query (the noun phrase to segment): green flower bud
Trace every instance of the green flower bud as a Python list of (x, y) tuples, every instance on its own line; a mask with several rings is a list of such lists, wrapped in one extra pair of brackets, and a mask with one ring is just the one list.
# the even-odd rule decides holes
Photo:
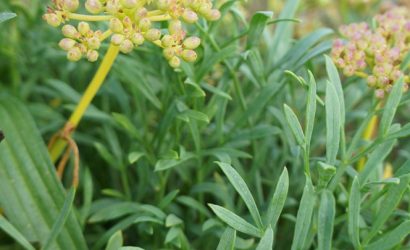
[(180, 65), (180, 59), (177, 57), (176, 56), (172, 57), (169, 61), (169, 65), (174, 68), (178, 68)]
[(87, 53), (87, 60), (91, 62), (94, 62), (98, 60), (99, 54), (96, 50), (89, 50)]
[(136, 46), (142, 45), (144, 43), (144, 39), (145, 40), (143, 35), (139, 33), (134, 33), (133, 35), (132, 33), (131, 40)]
[(106, 4), (106, 11), (110, 14), (115, 14), (119, 12), (120, 8), (119, 0), (108, 0)]
[(88, 46), (89, 49), (96, 50), (100, 48), (101, 43), (98, 37), (92, 37), (87, 40)]
[(161, 33), (159, 29), (152, 29), (148, 30), (145, 34), (145, 38), (150, 41), (155, 41), (159, 39), (160, 39)]
[(124, 40), (125, 39), (124, 35), (118, 34), (114, 34), (111, 38), (111, 42), (115, 45), (119, 46)]
[(182, 17), (185, 22), (190, 23), (194, 23), (198, 21), (198, 16), (194, 11), (187, 9), (186, 9), (183, 14)]
[(80, 60), (82, 56), (82, 54), (79, 48), (77, 47), (73, 47), (75, 48), (70, 49), (67, 54), (67, 58), (70, 62), (71, 61), (75, 62)]
[(78, 31), (77, 30), (74, 26), (70, 25), (64, 25), (62, 28), (62, 32), (64, 36), (68, 38), (72, 38), (74, 39), (78, 37), (79, 35)]
[(130, 9), (131, 9), (137, 6), (137, 0), (120, 0), (121, 5), (125, 8)]
[(104, 7), (102, 3), (98, 0), (87, 0), (85, 3), (85, 7), (89, 13), (90, 12), (92, 14), (98, 14), (103, 11)]
[(121, 43), (119, 48), (121, 52), (127, 54), (131, 52), (134, 48), (134, 46), (132, 42), (130, 40), (126, 39)]
[(175, 49), (171, 47), (167, 48), (165, 48), (163, 49), (163, 53), (164, 57), (168, 60), (171, 60), (175, 55)]
[(213, 9), (208, 12), (208, 13), (204, 15), (206, 19), (210, 21), (214, 21), (218, 20), (221, 16), (221, 15), (220, 11), (216, 9)]
[(181, 32), (182, 30), (182, 25), (181, 21), (177, 20), (171, 20), (169, 23), (168, 29), (171, 35), (172, 34), (177, 34)]
[(58, 27), (61, 23), (62, 21), (61, 17), (54, 13), (50, 13), (43, 15), (43, 19), (50, 25), (54, 27)]
[(74, 40), (69, 38), (66, 38), (62, 39), (59, 43), (59, 47), (64, 50), (67, 51), (68, 51), (74, 47), (77, 42)]
[(139, 28), (143, 31), (145, 31), (151, 28), (151, 21), (149, 19), (145, 18), (144, 18), (140, 20), (139, 23)]
[(171, 35), (164, 35), (162, 39), (161, 38), (161, 43), (163, 47), (170, 47), (175, 44), (175, 41)]
[(78, 9), (79, 5), (79, 0), (64, 0), (63, 3), (63, 7), (64, 9), (69, 11), (70, 12), (74, 12)]
[(191, 50), (195, 49), (199, 46), (201, 42), (200, 38), (199, 38), (195, 36), (191, 37), (190, 37), (184, 40), (183, 45), (186, 49), (190, 49)]
[(123, 31), (123, 23), (117, 18), (112, 18), (110, 21), (110, 22), (109, 26), (111, 30), (115, 33), (122, 33)]
[(181, 55), (182, 59), (187, 62), (192, 62), (196, 61), (197, 57), (197, 55), (195, 51), (191, 50), (183, 50), (182, 54)]
[(86, 22), (81, 22), (77, 25), (79, 26), (77, 27), (79, 32), (81, 33), (79, 34), (86, 35), (90, 30), (90, 25)]

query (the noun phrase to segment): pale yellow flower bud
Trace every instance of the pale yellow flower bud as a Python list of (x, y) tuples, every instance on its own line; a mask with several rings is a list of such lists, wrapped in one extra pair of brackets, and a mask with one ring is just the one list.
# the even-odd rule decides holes
[(183, 50), (182, 54), (181, 55), (182, 59), (187, 62), (192, 62), (196, 61), (197, 57), (197, 55), (195, 51), (191, 50)]
[(198, 11), (200, 14), (205, 16), (208, 15), (211, 10), (212, 6), (211, 4), (203, 3), (202, 3), (200, 7), (199, 6)]
[(110, 20), (110, 24), (109, 26), (111, 30), (115, 33), (122, 33), (123, 31), (123, 23), (117, 18), (113, 18)]
[(79, 26), (77, 27), (79, 32), (83, 35), (86, 35), (90, 30), (90, 25), (86, 22), (81, 22), (77, 25)]
[(139, 20), (146, 17), (148, 12), (149, 11), (145, 8), (141, 8), (137, 10), (134, 15), (135, 20)]
[(157, 6), (159, 10), (167, 10), (169, 6), (169, 1), (167, 0), (158, 0), (157, 2)]
[(167, 48), (165, 48), (163, 49), (163, 53), (164, 57), (168, 60), (171, 60), (175, 55), (175, 49), (171, 47)]
[(143, 35), (139, 33), (134, 33), (131, 37), (131, 41), (137, 46), (141, 45), (144, 43), (144, 39), (145, 40)]
[(78, 37), (79, 35), (78, 31), (77, 30), (74, 26), (70, 25), (64, 25), (62, 28), (62, 32), (64, 36), (68, 38), (72, 38), (74, 39)]
[(221, 15), (220, 11), (216, 9), (213, 9), (208, 12), (208, 13), (204, 15), (206, 19), (210, 21), (214, 21), (218, 20), (221, 16)]
[(63, 3), (63, 7), (66, 11), (67, 10), (71, 12), (75, 12), (78, 9), (79, 5), (79, 0), (64, 0)]
[(180, 65), (180, 59), (177, 57), (176, 56), (172, 57), (169, 61), (169, 65), (174, 68), (178, 68)]
[(85, 6), (87, 10), (87, 11), (93, 14), (98, 14), (102, 12), (104, 8), (103, 4), (99, 1), (101, 0), (88, 0), (85, 2)]
[(195, 49), (199, 46), (201, 42), (200, 38), (199, 38), (195, 36), (191, 37), (190, 37), (184, 40), (183, 45), (186, 49), (191, 49), (191, 50)]
[(119, 48), (121, 52), (126, 54), (131, 52), (134, 48), (134, 46), (133, 44), (130, 40), (126, 39), (121, 43)]
[(144, 18), (140, 20), (139, 24), (139, 28), (143, 31), (145, 31), (151, 28), (151, 21), (149, 19), (145, 18)]
[(182, 17), (185, 22), (190, 23), (194, 23), (198, 21), (198, 16), (194, 11), (187, 9), (186, 9), (183, 14)]
[(73, 47), (75, 48), (70, 49), (67, 54), (67, 58), (70, 62), (71, 61), (75, 62), (80, 60), (82, 56), (82, 54), (79, 48), (77, 47)]
[(161, 38), (161, 43), (163, 47), (170, 47), (175, 44), (175, 42), (172, 36), (170, 35), (164, 35), (162, 39)]
[(115, 14), (119, 12), (120, 8), (119, 0), (107, 0), (106, 7), (106, 11), (110, 14)]
[(171, 20), (169, 23), (168, 29), (171, 35), (172, 34), (177, 34), (181, 32), (182, 30), (182, 25), (181, 21), (177, 20)]
[(89, 50), (87, 53), (87, 60), (91, 62), (94, 62), (98, 60), (99, 54), (96, 50)]
[(47, 21), (46, 22), (50, 25), (54, 27), (58, 27), (61, 23), (62, 21), (61, 17), (54, 13), (50, 13), (43, 15), (43, 19)]
[(77, 42), (74, 40), (69, 38), (66, 38), (62, 39), (59, 43), (59, 47), (64, 50), (67, 51), (68, 51), (74, 47)]
[(130, 9), (131, 9), (137, 6), (137, 0), (120, 0), (121, 5), (125, 8)]
[(159, 39), (160, 39), (161, 33), (159, 29), (152, 29), (148, 30), (145, 34), (145, 38), (150, 41), (155, 41)]
[(111, 42), (115, 45), (119, 46), (124, 40), (125, 39), (124, 35), (118, 34), (114, 34), (111, 38)]
[(96, 50), (100, 48), (101, 43), (98, 37), (92, 37), (87, 40), (88, 46), (89, 49)]

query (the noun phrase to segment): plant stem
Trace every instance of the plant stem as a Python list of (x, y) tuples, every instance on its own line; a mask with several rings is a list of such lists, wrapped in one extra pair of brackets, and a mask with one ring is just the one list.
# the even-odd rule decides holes
[[(71, 132), (76, 128), (88, 107), (103, 83), (115, 60), (119, 52), (119, 47), (111, 44), (101, 64), (93, 78), (82, 97), (76, 108), (69, 119), (64, 126), (63, 131), (71, 128)], [(67, 144), (66, 140), (59, 138), (53, 145), (49, 150), (52, 162), (56, 162), (60, 156)]]
[(113, 16), (109, 15), (88, 15), (73, 13), (67, 13), (67, 17), (70, 19), (84, 21), (106, 21), (110, 20)]

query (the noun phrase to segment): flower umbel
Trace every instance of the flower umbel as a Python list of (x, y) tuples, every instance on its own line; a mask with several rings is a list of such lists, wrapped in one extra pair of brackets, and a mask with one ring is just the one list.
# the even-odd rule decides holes
[[(149, 0), (86, 0), (83, 5), (89, 14), (74, 13), (80, 8), (80, 0), (53, 0), (53, 4), (43, 17), (51, 26), (58, 27), (63, 24), (62, 31), (64, 37), (58, 45), (67, 52), (67, 58), (72, 61), (77, 61), (84, 57), (93, 62), (98, 59), (98, 50), (103, 41), (110, 37), (111, 43), (119, 47), (120, 51), (126, 54), (132, 52), (134, 48), (141, 46), (146, 40), (162, 48), (164, 56), (172, 67), (179, 67), (181, 59), (188, 62), (196, 61), (197, 55), (194, 50), (200, 45), (200, 38), (193, 36), (188, 36), (183, 23), (190, 24), (197, 22), (200, 16), (212, 22), (220, 18), (220, 12), (213, 8), (211, 0), (159, 0), (155, 1)], [(93, 30), (88, 22), (106, 22), (107, 30)], [(168, 22), (168, 29), (160, 29), (160, 22)], [(72, 20), (79, 20), (77, 27), (67, 23)]]
[(410, 11), (405, 7), (399, 7), (395, 6), (387, 10), (386, 12), (375, 17), (375, 28), (371, 29), (367, 23), (355, 23), (345, 26), (340, 27), (340, 33), (346, 40), (339, 39), (335, 40), (332, 49), (332, 57), (336, 65), (341, 68), (346, 76), (356, 75), (367, 79), (368, 85), (376, 90), (376, 96), (381, 99), (390, 91), (393, 83), (401, 77), (405, 76), (405, 91), (408, 89), (410, 82), (409, 78), (400, 67), (404, 59), (410, 50)]

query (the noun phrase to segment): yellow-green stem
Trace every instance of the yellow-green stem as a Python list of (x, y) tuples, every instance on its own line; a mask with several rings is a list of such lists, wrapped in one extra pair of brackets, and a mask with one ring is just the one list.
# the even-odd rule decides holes
[[(71, 132), (76, 128), (88, 107), (103, 83), (115, 60), (119, 52), (119, 47), (111, 44), (101, 64), (93, 78), (82, 97), (76, 108), (67, 122), (64, 127), (63, 132), (68, 130)], [(53, 162), (56, 162), (61, 155), (68, 143), (64, 140), (59, 138), (52, 146), (49, 150), (50, 155)]]

